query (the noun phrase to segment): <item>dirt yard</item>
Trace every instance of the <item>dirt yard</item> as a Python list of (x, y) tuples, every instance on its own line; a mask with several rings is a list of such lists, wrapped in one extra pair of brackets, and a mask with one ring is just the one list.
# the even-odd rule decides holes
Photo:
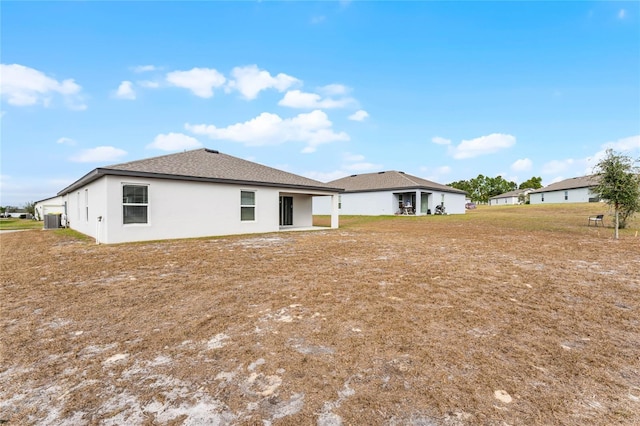
[(480, 208), (462, 216), (344, 218), (341, 229), (103, 246), (59, 232), (35, 230), (1, 234), (1, 308), (0, 423), (66, 425), (182, 424), (187, 425), (583, 425), (640, 424), (640, 239), (632, 228), (613, 241), (611, 228), (587, 227), (587, 216), (600, 206), (541, 208), (524, 206)]

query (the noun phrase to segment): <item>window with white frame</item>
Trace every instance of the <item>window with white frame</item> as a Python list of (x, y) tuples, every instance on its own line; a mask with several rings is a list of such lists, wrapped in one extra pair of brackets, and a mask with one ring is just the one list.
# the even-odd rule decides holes
[(85, 221), (89, 222), (89, 200), (88, 189), (85, 189)]
[(568, 199), (568, 193), (569, 195), (568, 191), (564, 191), (564, 198), (566, 202)]
[(255, 191), (241, 191), (241, 221), (255, 221), (255, 209), (256, 205), (255, 200)]
[(148, 223), (148, 186), (144, 185), (123, 185), (123, 224), (144, 224)]

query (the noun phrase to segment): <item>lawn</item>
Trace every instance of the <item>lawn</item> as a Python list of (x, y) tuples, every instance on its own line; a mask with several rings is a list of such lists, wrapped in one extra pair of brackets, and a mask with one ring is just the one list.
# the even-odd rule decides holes
[(607, 211), (602, 204), (549, 206), (481, 207), (463, 216), (341, 218), (341, 229), (115, 245), (98, 245), (69, 233), (34, 231), (0, 234), (1, 274), (1, 311), (0, 422), (12, 424), (106, 424), (441, 425), (599, 425), (640, 424), (640, 243), (638, 219), (614, 241), (611, 227), (587, 227), (587, 216)]
[(43, 229), (43, 222), (30, 219), (8, 218), (0, 218), (0, 230), (12, 230), (35, 229)]

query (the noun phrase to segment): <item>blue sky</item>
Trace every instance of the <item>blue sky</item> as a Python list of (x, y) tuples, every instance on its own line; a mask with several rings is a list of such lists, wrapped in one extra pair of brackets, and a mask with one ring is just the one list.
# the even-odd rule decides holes
[(47, 2), (1, 2), (1, 140), (0, 205), (17, 205), (50, 197), (96, 167), (205, 147), (326, 182), (352, 174), (396, 169), (444, 184), (483, 175), (504, 177), (518, 183), (538, 175), (546, 185), (562, 179), (588, 174), (607, 147), (640, 158), (640, 2)]

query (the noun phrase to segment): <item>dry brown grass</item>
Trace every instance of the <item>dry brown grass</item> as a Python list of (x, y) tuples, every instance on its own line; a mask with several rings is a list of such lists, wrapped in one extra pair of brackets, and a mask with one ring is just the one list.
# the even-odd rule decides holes
[(365, 218), (344, 218), (338, 230), (158, 242), (105, 246), (48, 231), (28, 231), (1, 235), (1, 314), (0, 421), (15, 424), (123, 424), (426, 425), (525, 424), (600, 425), (640, 423), (640, 237), (635, 236), (638, 220), (615, 241), (611, 229), (587, 227), (587, 215), (601, 212), (602, 205), (480, 208), (464, 216)]

